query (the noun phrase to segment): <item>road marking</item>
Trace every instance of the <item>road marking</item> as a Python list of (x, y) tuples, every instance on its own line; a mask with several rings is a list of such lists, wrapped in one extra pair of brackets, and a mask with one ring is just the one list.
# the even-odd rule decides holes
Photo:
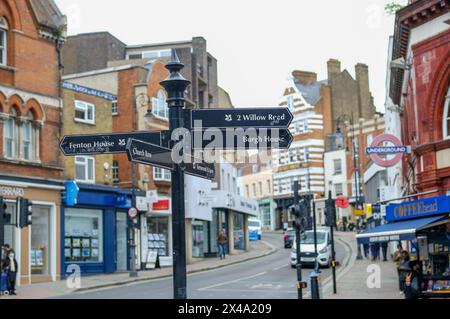
[(272, 270), (277, 271), (281, 269), (285, 268), (289, 266), (288, 264), (284, 264), (284, 265), (277, 267)]
[(263, 272), (255, 275), (250, 276), (237, 279), (221, 283), (197, 289), (197, 290), (201, 291), (208, 290), (212, 288), (214, 288), (226, 285), (237, 282), (254, 278), (262, 276), (266, 274), (267, 274), (267, 272)]

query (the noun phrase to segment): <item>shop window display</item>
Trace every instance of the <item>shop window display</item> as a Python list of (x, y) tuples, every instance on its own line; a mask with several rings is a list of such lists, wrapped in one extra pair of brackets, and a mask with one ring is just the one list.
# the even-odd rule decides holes
[(168, 217), (155, 217), (148, 219), (148, 250), (152, 252), (157, 252), (159, 256), (163, 257), (168, 256)]
[(100, 210), (78, 209), (67, 209), (65, 216), (65, 258), (66, 262), (103, 262), (103, 212)]
[(50, 208), (42, 206), (34, 206), (33, 209), (31, 233), (31, 240), (32, 246), (30, 252), (31, 273), (34, 275), (48, 275), (50, 272), (49, 265), (50, 267), (50, 227), (51, 223), (50, 218)]
[(234, 248), (239, 250), (243, 250), (245, 249), (244, 230), (244, 214), (235, 213), (233, 214), (234, 224), (234, 228), (233, 232), (234, 236)]

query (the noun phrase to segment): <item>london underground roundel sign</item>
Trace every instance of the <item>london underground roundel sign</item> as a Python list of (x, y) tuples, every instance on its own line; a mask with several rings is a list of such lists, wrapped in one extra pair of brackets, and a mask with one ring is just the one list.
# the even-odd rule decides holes
[[(410, 153), (410, 147), (402, 145), (400, 139), (393, 135), (387, 134), (383, 134), (376, 137), (373, 141), (369, 148), (367, 146), (366, 152), (376, 164), (382, 167), (391, 167), (395, 165), (401, 161), (403, 154)], [(383, 158), (379, 155), (394, 155), (392, 159)], [(386, 141), (394, 145), (392, 146), (382, 146), (380, 145)]]

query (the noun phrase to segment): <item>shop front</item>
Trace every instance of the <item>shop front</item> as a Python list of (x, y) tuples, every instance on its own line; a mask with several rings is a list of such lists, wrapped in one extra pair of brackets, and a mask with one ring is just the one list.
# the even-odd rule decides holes
[(259, 201), (259, 218), (262, 223), (262, 226), (264, 230), (269, 230), (274, 231), (276, 228), (276, 218), (275, 214), (276, 210), (276, 205), (274, 201), (270, 198), (264, 198)]
[(149, 203), (149, 209), (142, 221), (141, 227), (142, 254), (141, 260), (143, 269), (148, 269), (147, 264), (152, 253), (156, 253), (159, 259), (160, 263), (167, 266), (171, 266), (172, 246), (172, 234), (171, 203), (171, 199), (167, 197), (149, 193), (147, 196)]
[[(60, 212), (61, 190), (64, 188), (62, 182), (27, 178), (23, 178), (0, 175), (0, 196), (4, 198), (7, 206), (6, 213), (11, 215), (11, 223), (15, 225), (5, 225), (5, 244), (7, 244), (16, 251), (16, 256), (19, 266), (20, 275), (18, 279), (18, 284), (23, 285), (35, 283), (56, 281), (60, 279), (61, 275), (61, 269), (58, 261), (60, 258), (59, 250), (60, 234)], [(22, 198), (30, 200), (32, 204), (32, 225), (24, 229), (20, 229), (16, 227), (15, 212), (18, 198)]]
[(76, 206), (63, 206), (61, 220), (61, 244), (62, 268), (65, 274), (68, 267), (72, 265), (78, 266), (82, 275), (120, 272), (128, 270), (129, 260), (128, 238), (129, 222), (127, 212), (131, 204), (131, 192), (120, 188), (94, 185), (79, 185), (79, 191)]
[(390, 205), (386, 207), (386, 220), (388, 223), (371, 229), (361, 234), (357, 235), (358, 244), (373, 244), (377, 243), (402, 242), (404, 248), (411, 252), (412, 260), (417, 260), (421, 262), (423, 273), (423, 279), (420, 284), (422, 297), (450, 297), (450, 220), (449, 216), (450, 208), (450, 196), (440, 196), (397, 204)]

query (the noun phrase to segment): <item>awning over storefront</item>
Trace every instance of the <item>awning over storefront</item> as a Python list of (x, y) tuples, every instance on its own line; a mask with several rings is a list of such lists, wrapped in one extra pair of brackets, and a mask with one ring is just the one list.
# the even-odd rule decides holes
[(434, 216), (436, 217), (431, 217), (390, 223), (376, 227), (372, 229), (366, 231), (356, 236), (358, 244), (363, 244), (380, 242), (384, 242), (406, 240), (412, 240), (416, 238), (416, 233), (422, 229), (424, 229), (431, 224), (439, 220), (446, 218), (446, 216)]

